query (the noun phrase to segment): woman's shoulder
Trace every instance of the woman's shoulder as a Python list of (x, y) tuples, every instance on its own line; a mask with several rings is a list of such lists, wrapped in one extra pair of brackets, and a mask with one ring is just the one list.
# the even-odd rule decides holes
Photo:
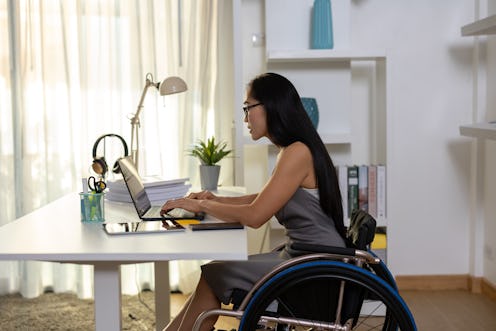
[(311, 153), (310, 149), (303, 143), (298, 141), (291, 144), (281, 149), (281, 150), (278, 156), (279, 161), (284, 160), (283, 163), (290, 161), (293, 163), (298, 163), (301, 165), (311, 163), (313, 159)]
[(307, 145), (300, 141), (296, 141), (292, 143), (284, 148), (283, 150), (292, 151), (298, 151), (302, 152), (303, 151), (310, 152), (310, 150)]

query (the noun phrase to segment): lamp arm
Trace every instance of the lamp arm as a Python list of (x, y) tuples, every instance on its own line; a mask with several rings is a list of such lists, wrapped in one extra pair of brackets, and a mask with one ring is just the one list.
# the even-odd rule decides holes
[(154, 83), (151, 79), (147, 77), (146, 79), (145, 86), (142, 92), (138, 106), (136, 112), (131, 120), (131, 124), (139, 124), (139, 116), (143, 108), (144, 99), (145, 99), (147, 91), (150, 86), (154, 86), (158, 88), (159, 83)]
[(131, 119), (131, 153), (132, 159), (137, 169), (138, 166), (138, 154), (139, 150), (138, 145), (139, 147), (138, 140), (138, 129), (140, 125), (139, 116), (143, 108), (143, 104), (148, 90), (150, 86), (154, 86), (158, 88), (159, 83), (154, 83), (151, 74), (148, 74), (146, 78), (145, 86), (142, 92), (138, 106), (136, 112)]

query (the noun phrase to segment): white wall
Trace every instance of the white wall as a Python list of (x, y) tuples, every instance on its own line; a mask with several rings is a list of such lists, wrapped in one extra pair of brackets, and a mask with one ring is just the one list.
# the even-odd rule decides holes
[[(351, 47), (367, 49), (386, 49), (387, 55), (389, 85), (388, 134), (387, 158), (389, 188), (388, 207), (388, 264), (395, 275), (468, 274), (470, 267), (469, 210), (470, 140), (459, 136), (459, 125), (471, 122), (472, 71), (471, 66), (473, 40), (460, 37), (460, 27), (474, 20), (473, 0), (420, 0), (412, 2), (407, 0), (351, 0)], [(263, 32), (263, 0), (243, 0), (243, 42), (244, 74), (247, 80), (264, 69), (263, 49), (251, 45), (249, 39), (252, 33)], [(370, 103), (366, 100), (353, 100), (354, 107), (362, 107)], [(354, 159), (360, 159), (367, 150), (352, 152)], [(368, 98), (367, 93), (353, 95)]]
[(404, 275), (427, 274), (464, 274), (469, 272), (469, 209), (467, 192), (469, 164), (468, 159), (470, 143), (459, 136), (458, 126), (470, 120), (471, 108), (471, 41), (460, 37), (460, 27), (473, 19), (472, 1), (375, 1), (354, 1), (352, 16), (352, 47), (387, 49), (390, 107), (388, 111), (388, 235), (388, 263), (394, 274)]

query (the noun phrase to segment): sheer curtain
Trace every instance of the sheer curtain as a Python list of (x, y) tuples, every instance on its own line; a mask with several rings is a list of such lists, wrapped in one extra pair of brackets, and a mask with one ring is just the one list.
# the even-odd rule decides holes
[[(194, 176), (184, 164), (191, 163), (185, 152), (195, 136), (218, 131), (215, 122), (204, 122), (208, 116), (218, 116), (219, 110), (212, 108), (218, 75), (215, 58), (217, 45), (218, 1), (140, 0), (47, 1), (39, 0), (0, 0), (0, 136), (0, 181), (4, 187), (1, 191), (0, 225), (5, 224), (68, 193), (80, 190), (80, 178), (88, 176), (92, 158), (91, 151), (95, 140), (104, 133), (117, 133), (130, 142), (130, 115), (134, 113), (148, 72), (153, 74), (156, 82), (174, 74), (183, 77), (189, 85), (188, 92), (163, 98), (152, 90), (148, 92), (141, 117), (140, 144), (140, 172), (144, 175), (158, 174), (168, 177)], [(18, 292), (27, 297), (34, 297), (49, 289), (59, 292), (74, 291), (81, 297), (92, 297), (92, 267), (42, 262), (12, 262), (0, 262), (0, 294)], [(153, 288), (153, 264), (142, 264), (122, 267), (122, 293), (133, 294), (142, 288)], [(188, 262), (171, 266), (175, 272), (171, 278), (181, 282), (185, 291), (189, 291), (198, 274), (196, 262)], [(118, 142), (107, 143), (106, 158), (110, 165), (122, 154), (122, 148)]]

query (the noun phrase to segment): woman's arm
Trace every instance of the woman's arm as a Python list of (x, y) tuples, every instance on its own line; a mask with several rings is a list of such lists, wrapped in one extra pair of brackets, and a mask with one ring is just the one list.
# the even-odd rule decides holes
[(230, 197), (226, 196), (217, 196), (209, 191), (202, 191), (200, 192), (195, 192), (188, 195), (187, 198), (201, 200), (211, 200), (216, 201), (221, 203), (232, 204), (248, 204), (252, 202), (256, 198), (258, 194), (254, 194), (239, 196)]
[[(312, 156), (307, 146), (299, 142), (297, 142), (281, 150), (281, 151), (272, 176), (259, 194), (247, 197), (254, 199), (241, 204), (221, 202), (223, 200), (209, 199), (195, 199), (187, 198), (169, 201), (161, 209), (166, 210), (179, 207), (195, 212), (204, 212), (219, 219), (230, 222), (239, 222), (243, 224), (254, 228), (258, 228), (270, 219), (291, 198), (294, 193), (300, 186), (310, 187), (315, 187), (315, 182)], [(241, 203), (242, 199), (237, 201)]]

